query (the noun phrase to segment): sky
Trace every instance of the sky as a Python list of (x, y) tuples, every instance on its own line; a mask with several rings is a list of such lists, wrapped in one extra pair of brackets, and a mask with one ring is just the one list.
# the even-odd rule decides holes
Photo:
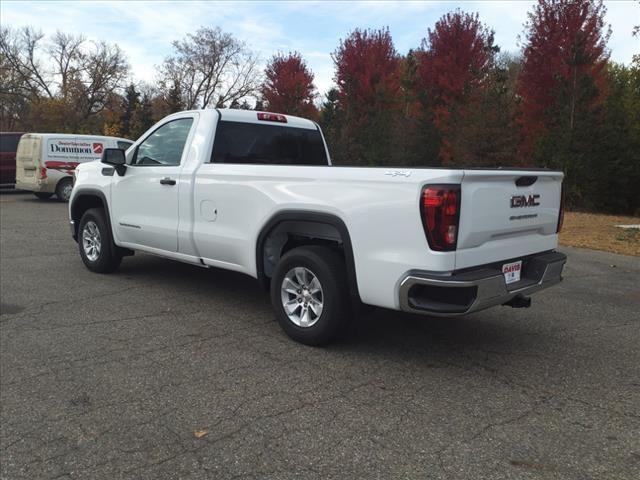
[[(397, 50), (402, 54), (419, 46), (427, 31), (444, 13), (459, 8), (469, 12), (478, 12), (482, 21), (495, 30), (495, 39), (501, 50), (515, 53), (520, 50), (519, 38), (523, 32), (523, 25), (534, 2), (526, 0), (512, 1), (433, 1), (429, 2), (407, 1), (396, 2), (378, 1), (341, 2), (337, 1), (316, 2), (312, 1), (250, 2), (120, 1), (41, 1), (31, 2), (1, 0), (0, 5), (0, 26), (16, 28), (29, 25), (49, 35), (57, 30), (67, 33), (82, 34), (89, 39), (118, 44), (127, 55), (134, 81), (154, 82), (158, 65), (171, 53), (171, 42), (194, 32), (199, 26), (218, 26), (242, 40), (253, 50), (259, 53), (264, 64), (274, 53), (296, 51), (301, 53), (314, 73), (316, 86), (322, 94), (333, 85), (334, 70), (331, 54), (337, 46), (354, 28), (372, 28), (389, 27)], [(631, 35), (634, 25), (640, 24), (640, 3), (629, 0), (605, 1), (607, 9), (606, 20), (611, 26), (612, 34), (608, 44), (613, 61), (629, 63), (633, 54), (640, 53), (640, 39)]]

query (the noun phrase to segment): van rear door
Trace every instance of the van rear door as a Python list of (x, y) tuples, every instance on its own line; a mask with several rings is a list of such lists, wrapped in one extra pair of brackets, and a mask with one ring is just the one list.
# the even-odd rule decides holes
[(461, 208), (456, 257), (456, 269), (460, 269), (510, 259), (516, 259), (523, 256), (554, 249), (557, 243), (557, 230), (561, 201), (561, 184), (563, 176), (562, 172), (536, 171), (465, 170), (461, 188)]
[(16, 186), (19, 188), (20, 183), (25, 186), (30, 185), (36, 185), (38, 176), (37, 172), (40, 167), (40, 161), (42, 153), (42, 139), (40, 135), (30, 134), (26, 134), (21, 137), (16, 154)]

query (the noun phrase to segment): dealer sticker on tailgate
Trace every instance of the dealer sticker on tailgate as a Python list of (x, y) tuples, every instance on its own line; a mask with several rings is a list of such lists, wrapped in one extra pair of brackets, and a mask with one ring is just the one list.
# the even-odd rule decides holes
[(503, 265), (502, 269), (505, 279), (506, 284), (514, 283), (520, 281), (521, 275), (522, 261), (515, 262), (509, 263)]

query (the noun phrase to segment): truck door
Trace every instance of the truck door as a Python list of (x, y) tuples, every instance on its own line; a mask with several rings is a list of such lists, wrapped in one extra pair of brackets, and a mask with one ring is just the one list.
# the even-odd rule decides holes
[(114, 173), (111, 191), (111, 213), (112, 225), (119, 242), (173, 252), (178, 250), (178, 238), (177, 233), (179, 217), (179, 174), (186, 155), (185, 148), (194, 120), (193, 114), (180, 118), (174, 118), (161, 125), (146, 137), (135, 149), (123, 176)]

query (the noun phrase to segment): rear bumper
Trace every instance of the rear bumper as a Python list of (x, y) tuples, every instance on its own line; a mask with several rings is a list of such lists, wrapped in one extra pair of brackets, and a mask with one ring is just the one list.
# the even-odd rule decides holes
[(521, 281), (507, 285), (500, 266), (508, 261), (492, 264), (447, 275), (440, 275), (416, 271), (410, 272), (401, 280), (399, 292), (401, 311), (439, 316), (458, 316), (481, 310), (492, 306), (505, 304), (518, 295), (528, 295), (556, 284), (563, 280), (561, 275), (567, 256), (559, 252), (547, 252), (523, 258)]
[(55, 183), (50, 182), (46, 179), (38, 181), (30, 182), (26, 182), (18, 180), (15, 185), (15, 188), (19, 190), (36, 192), (51, 193), (55, 193)]

